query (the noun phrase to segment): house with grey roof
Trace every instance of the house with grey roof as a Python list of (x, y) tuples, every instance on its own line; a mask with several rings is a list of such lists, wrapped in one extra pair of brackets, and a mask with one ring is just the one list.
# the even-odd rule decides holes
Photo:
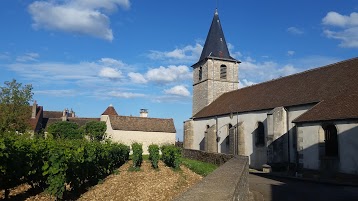
[(261, 169), (264, 164), (268, 164), (274, 167), (290, 167), (298, 171), (311, 170), (318, 171), (327, 175), (334, 175), (339, 173), (358, 174), (358, 86), (357, 82), (358, 74), (358, 57), (325, 66), (243, 88), (238, 89), (239, 61), (231, 57), (228, 51), (217, 11), (216, 11), (199, 61), (193, 65), (193, 107), (192, 118), (184, 122), (184, 147), (203, 151), (236, 154), (249, 156), (250, 168)]
[(173, 119), (156, 118), (152, 118), (148, 117), (148, 111), (144, 109), (140, 109), (140, 116), (136, 117), (134, 116), (123, 116), (118, 114), (114, 107), (111, 104), (102, 114), (100, 120), (106, 122), (107, 127), (106, 134), (108, 138), (115, 142), (124, 143), (122, 144), (130, 145), (135, 142), (141, 143), (143, 146), (143, 153), (148, 155), (148, 146), (152, 144), (162, 145), (169, 144), (175, 144), (176, 129), (175, 128)]

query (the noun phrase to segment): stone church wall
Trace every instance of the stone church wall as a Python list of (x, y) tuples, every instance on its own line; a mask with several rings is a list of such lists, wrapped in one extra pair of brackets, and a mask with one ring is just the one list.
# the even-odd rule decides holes
[[(297, 125), (298, 146), (299, 162), (300, 166), (305, 169), (319, 170), (322, 165), (322, 159), (324, 159), (324, 156), (320, 156), (320, 142), (324, 144), (324, 131), (321, 125), (328, 122), (318, 122), (316, 123), (305, 123)], [(337, 130), (338, 138), (338, 160), (339, 162), (338, 167), (338, 171), (342, 173), (353, 174), (358, 175), (358, 155), (355, 153), (358, 153), (358, 140), (357, 136), (358, 130), (358, 121), (357, 120), (353, 121), (333, 121), (329, 122), (335, 125)]]

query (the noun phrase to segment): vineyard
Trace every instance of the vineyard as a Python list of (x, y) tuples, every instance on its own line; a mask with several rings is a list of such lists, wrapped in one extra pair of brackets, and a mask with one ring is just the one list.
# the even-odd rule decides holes
[(34, 188), (41, 188), (54, 197), (61, 199), (66, 191), (76, 191), (86, 185), (96, 184), (100, 180), (111, 173), (123, 164), (129, 159), (129, 146), (107, 142), (102, 143), (98, 142), (91, 142), (84, 140), (75, 140), (33, 139), (25, 136), (21, 136), (14, 134), (3, 134), (0, 140), (0, 190), (5, 190), (5, 198), (8, 197), (10, 188), (26, 183), (30, 185)]

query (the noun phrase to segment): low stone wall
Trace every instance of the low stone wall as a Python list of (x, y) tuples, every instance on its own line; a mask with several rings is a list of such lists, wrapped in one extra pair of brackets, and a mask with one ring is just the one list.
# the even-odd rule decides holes
[(214, 164), (219, 165), (219, 166), (225, 163), (234, 157), (234, 155), (228, 154), (214, 153), (206, 152), (198, 150), (186, 149), (182, 149), (182, 156), (186, 158), (197, 160)]
[(174, 200), (177, 201), (199, 201), (203, 200), (208, 201), (230, 201), (234, 200), (241, 201), (249, 201), (249, 189), (248, 178), (249, 168), (248, 157), (244, 156), (235, 156), (227, 162), (221, 166), (212, 173), (207, 176), (201, 181), (193, 187)]

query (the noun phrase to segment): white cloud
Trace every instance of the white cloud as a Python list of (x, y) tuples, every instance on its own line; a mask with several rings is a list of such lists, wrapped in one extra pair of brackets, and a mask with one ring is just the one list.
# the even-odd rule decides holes
[(145, 95), (146, 94), (137, 93), (127, 92), (111, 91), (107, 94), (110, 96), (120, 98), (127, 98), (127, 99), (131, 98), (144, 97)]
[(133, 83), (136, 83), (143, 84), (148, 82), (142, 74), (138, 73), (131, 72), (129, 73), (128, 74), (128, 75)]
[[(322, 24), (329, 26), (331, 26), (331, 29), (324, 29), (323, 34), (328, 38), (336, 39), (340, 41), (342, 42), (338, 46), (349, 48), (358, 48), (358, 13), (353, 12), (349, 16), (338, 14), (340, 13), (334, 12), (329, 12), (322, 20)], [(335, 27), (335, 30), (331, 30), (334, 29)]]
[(242, 87), (249, 86), (256, 83), (260, 83), (266, 81), (293, 74), (312, 68), (320, 67), (329, 64), (337, 62), (342, 59), (320, 56), (310, 56), (294, 60), (294, 63), (279, 63), (273, 60), (269, 60), (265, 59), (262, 61), (257, 61), (249, 57), (245, 60), (239, 65), (239, 77), (240, 81), (239, 86)]
[(123, 77), (121, 71), (117, 69), (108, 67), (107, 67), (100, 69), (99, 76), (102, 77), (112, 79), (119, 79)]
[(240, 80), (239, 84), (239, 88), (241, 88), (249, 86), (256, 84), (255, 82), (249, 81), (246, 79), (242, 79), (244, 80)]
[(58, 97), (73, 96), (78, 95), (80, 94), (76, 91), (72, 89), (67, 89), (69, 90), (37, 90), (33, 91), (35, 93), (33, 94), (40, 95), (46, 95)]
[(326, 25), (336, 26), (343, 27), (347, 27), (358, 26), (358, 13), (354, 12), (352, 13), (348, 16), (342, 15), (336, 12), (330, 11), (332, 12), (327, 13), (327, 15), (322, 19), (322, 23)]
[(36, 1), (29, 5), (28, 10), (32, 17), (33, 21), (33, 27), (36, 29), (60, 30), (61, 31), (79, 34), (84, 34), (112, 41), (113, 37), (112, 29), (109, 27), (110, 21), (108, 15), (110, 12), (116, 10), (118, 6), (126, 8), (130, 6), (129, 0), (79, 0), (65, 1), (54, 0), (50, 1)]
[(298, 69), (296, 68), (292, 65), (288, 64), (289, 65), (286, 65), (282, 68), (278, 69), (278, 71), (280, 74), (280, 76), (285, 76), (293, 74), (298, 72)]
[(0, 60), (9, 60), (11, 58), (9, 53), (7, 52), (3, 52), (5, 53), (0, 53)]
[(161, 52), (163, 51), (157, 51), (153, 50), (147, 55), (150, 59), (155, 60), (169, 60), (169, 62), (174, 63), (181, 62), (179, 63), (197, 62), (199, 58), (203, 48), (203, 46), (198, 43), (197, 42), (194, 46), (190, 45), (188, 45), (183, 48), (177, 48), (171, 51), (167, 51)]
[(295, 51), (290, 50), (288, 51), (287, 52), (288, 57), (289, 56), (293, 56), (295, 53)]
[(26, 62), (33, 61), (37, 61), (37, 57), (38, 59), (40, 55), (37, 53), (25, 53), (24, 55), (20, 56), (19, 55), (16, 59), (17, 62)]
[(192, 74), (187, 66), (183, 65), (175, 66), (176, 65), (171, 65), (167, 67), (160, 66), (159, 68), (155, 68), (148, 70), (148, 71), (145, 75), (146, 79), (150, 81), (157, 82), (172, 82), (182, 80), (188, 80), (192, 78)]
[(106, 66), (114, 67), (118, 68), (122, 68), (126, 66), (126, 64), (120, 60), (118, 60), (111, 58), (102, 58), (99, 60), (99, 64), (100, 63)]
[(164, 91), (165, 94), (175, 95), (188, 97), (189, 95), (190, 97), (190, 93), (187, 88), (183, 85), (178, 85), (176, 86), (175, 86), (169, 89), (165, 90)]
[(304, 34), (304, 31), (296, 27), (289, 27), (288, 29), (287, 27), (287, 32), (288, 32), (295, 35), (300, 35)]

